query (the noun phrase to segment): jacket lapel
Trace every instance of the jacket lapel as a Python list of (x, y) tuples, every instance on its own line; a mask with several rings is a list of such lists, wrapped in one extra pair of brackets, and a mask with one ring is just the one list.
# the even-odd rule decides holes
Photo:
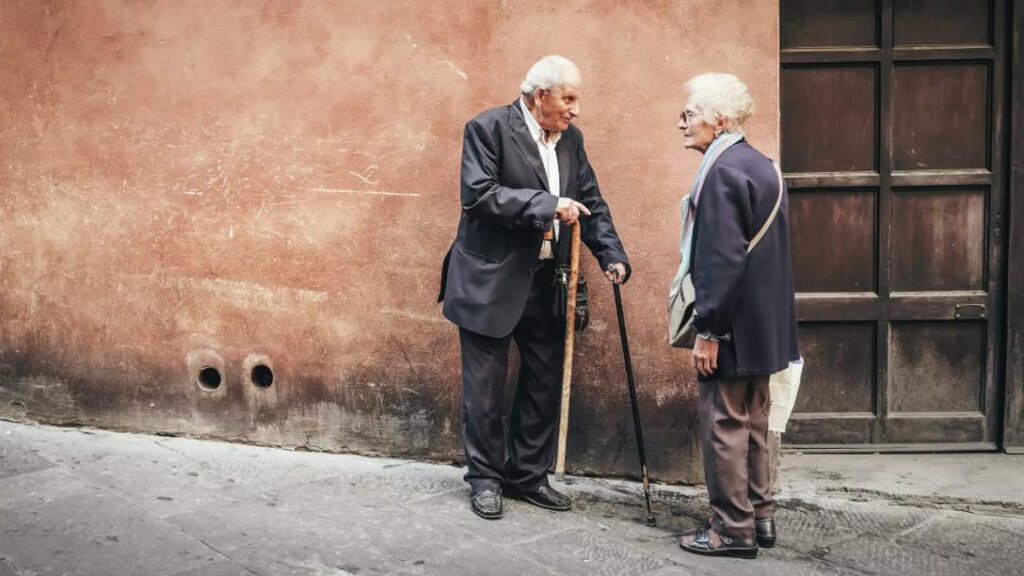
[(559, 194), (562, 198), (566, 196), (569, 177), (569, 152), (564, 133), (556, 146), (556, 153), (558, 162), (560, 186)]
[[(556, 147), (556, 155), (559, 168), (560, 196), (577, 199), (578, 190), (569, 191), (568, 184), (570, 177), (570, 161), (571, 147), (565, 133), (563, 133)], [(555, 251), (556, 261), (561, 265), (567, 265), (569, 260), (571, 228), (563, 226), (556, 242)]]
[(536, 145), (533, 141), (522, 112), (518, 100), (510, 106), (509, 123), (512, 130), (512, 137), (527, 163), (531, 166), (543, 188), (548, 190), (546, 173)]

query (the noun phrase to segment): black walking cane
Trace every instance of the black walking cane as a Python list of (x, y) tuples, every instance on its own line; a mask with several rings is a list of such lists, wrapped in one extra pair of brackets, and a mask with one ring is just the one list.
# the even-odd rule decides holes
[(645, 499), (647, 515), (646, 522), (648, 526), (656, 526), (656, 520), (652, 511), (648, 472), (637, 398), (633, 371), (631, 361), (619, 285), (613, 284), (620, 336), (628, 385), (628, 389), (631, 405), (642, 477), (642, 481)]

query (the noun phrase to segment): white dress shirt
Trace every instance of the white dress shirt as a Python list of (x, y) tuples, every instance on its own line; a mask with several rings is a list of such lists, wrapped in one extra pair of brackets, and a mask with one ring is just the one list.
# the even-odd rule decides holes
[[(519, 103), (532, 138), (536, 145), (546, 173), (548, 192), (557, 197), (560, 197), (560, 176), (556, 150), (556, 146), (561, 136), (560, 132), (555, 131), (545, 132), (538, 123), (526, 105), (524, 99), (520, 98)], [(551, 242), (544, 241), (541, 248), (540, 259), (549, 259), (553, 257)], [(553, 223), (554, 236), (558, 238), (559, 228), (559, 223), (556, 219)]]

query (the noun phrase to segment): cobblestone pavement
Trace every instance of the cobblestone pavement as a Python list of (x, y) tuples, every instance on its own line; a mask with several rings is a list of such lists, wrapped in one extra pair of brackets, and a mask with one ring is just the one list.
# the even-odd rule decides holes
[(235, 576), (390, 574), (415, 575), (601, 575), (744, 574), (797, 576), (803, 574), (1006, 575), (1023, 573), (1024, 521), (1020, 508), (991, 505), (976, 507), (920, 502), (908, 507), (893, 499), (849, 498), (782, 493), (777, 514), (781, 544), (753, 561), (705, 558), (685, 554), (675, 545), (677, 535), (698, 525), (707, 508), (702, 489), (656, 486), (657, 528), (644, 527), (639, 486), (633, 482), (572, 477), (565, 489), (575, 497), (576, 506), (571, 513), (548, 512), (519, 502), (507, 502), (504, 520), (480, 520), (468, 510), (468, 492), (457, 467), (395, 460), (299, 452), (207, 441), (35, 426), (0, 421), (0, 576), (56, 575)]

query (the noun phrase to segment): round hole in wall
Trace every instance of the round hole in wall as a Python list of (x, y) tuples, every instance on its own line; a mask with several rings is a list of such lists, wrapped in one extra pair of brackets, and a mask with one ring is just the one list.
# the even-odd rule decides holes
[(205, 390), (210, 391), (216, 390), (220, 385), (222, 381), (222, 376), (219, 370), (213, 367), (207, 366), (200, 370), (197, 376), (197, 381), (200, 387)]
[(261, 388), (267, 388), (272, 385), (274, 378), (274, 374), (270, 367), (263, 364), (258, 364), (252, 368), (250, 375), (251, 380), (254, 385)]

